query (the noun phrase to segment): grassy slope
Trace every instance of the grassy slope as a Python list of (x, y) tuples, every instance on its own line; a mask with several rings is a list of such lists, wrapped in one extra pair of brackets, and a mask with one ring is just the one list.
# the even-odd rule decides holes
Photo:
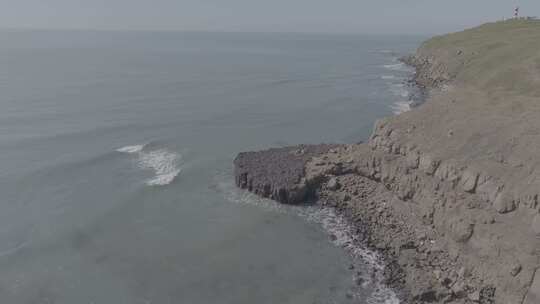
[(414, 143), (423, 151), (443, 160), (453, 159), (465, 166), (474, 166), (480, 171), (498, 179), (518, 195), (524, 192), (532, 192), (540, 186), (540, 159), (537, 154), (540, 149), (540, 21), (510, 20), (510, 21), (491, 23), (456, 33), (435, 37), (422, 44), (415, 56), (420, 59), (428, 59), (433, 67), (427, 72), (436, 78), (452, 79), (448, 90), (436, 90), (425, 104), (414, 110), (389, 119), (397, 130), (407, 130), (414, 126), (414, 132), (402, 132), (400, 140), (403, 144)]
[(425, 53), (435, 54), (441, 59), (445, 61), (451, 75), (456, 77), (456, 81), (474, 85), (483, 90), (510, 91), (515, 94), (540, 97), (540, 21), (510, 20), (510, 21), (491, 23), (460, 32), (436, 37), (429, 40), (422, 45), (420, 52)]

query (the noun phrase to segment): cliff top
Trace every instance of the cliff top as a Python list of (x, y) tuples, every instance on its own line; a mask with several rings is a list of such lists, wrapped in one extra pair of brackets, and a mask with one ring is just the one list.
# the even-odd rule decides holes
[(396, 141), (403, 144), (416, 145), (420, 151), (429, 151), (435, 158), (456, 160), (460, 165), (473, 167), (489, 176), (504, 180), (507, 187), (520, 192), (540, 183), (540, 161), (538, 157), (540, 144), (540, 21), (513, 20), (487, 24), (460, 32), (432, 38), (421, 45), (413, 59), (419, 67), (419, 76), (446, 85), (434, 90), (426, 103), (410, 112), (387, 119), (395, 133)]
[(434, 56), (445, 65), (450, 76), (458, 82), (474, 85), (481, 89), (493, 91), (510, 91), (515, 94), (539, 97), (540, 93), (540, 28), (540, 21), (530, 20), (510, 20), (485, 24), (481, 26), (456, 33), (435, 37), (427, 41), (420, 47), (418, 54)]

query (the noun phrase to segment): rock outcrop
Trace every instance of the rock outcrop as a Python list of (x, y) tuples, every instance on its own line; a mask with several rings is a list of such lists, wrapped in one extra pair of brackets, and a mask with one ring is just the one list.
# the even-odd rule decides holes
[(322, 144), (320, 145), (304, 145), (293, 147), (275, 148), (264, 151), (240, 153), (234, 161), (235, 171), (235, 180), (238, 187), (285, 204), (298, 204), (308, 200), (315, 189), (312, 185), (305, 180), (305, 167), (308, 161), (314, 157), (319, 156), (339, 147), (338, 145), (330, 145)]

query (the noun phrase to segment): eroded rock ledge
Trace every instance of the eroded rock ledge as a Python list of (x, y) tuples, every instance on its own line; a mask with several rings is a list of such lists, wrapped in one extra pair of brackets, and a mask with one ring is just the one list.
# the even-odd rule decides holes
[(339, 145), (334, 145), (323, 144), (319, 145), (302, 145), (293, 147), (273, 148), (265, 151), (240, 153), (234, 161), (235, 177), (236, 184), (239, 188), (247, 190), (263, 197), (272, 199), (285, 204), (299, 204), (310, 198), (314, 193), (315, 187), (312, 183), (308, 183), (305, 178), (305, 167), (308, 161), (314, 157), (319, 156), (339, 147)]

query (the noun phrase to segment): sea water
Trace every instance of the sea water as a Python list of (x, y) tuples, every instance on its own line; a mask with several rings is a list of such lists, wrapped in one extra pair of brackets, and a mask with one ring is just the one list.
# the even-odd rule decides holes
[(304, 143), (350, 143), (366, 140), (376, 119), (409, 110), (408, 87), (404, 82), (413, 72), (396, 59), (415, 50), (422, 37), (295, 34), (54, 31), (11, 31), (0, 31), (0, 281), (0, 303), (108, 303), (115, 304), (184, 303), (189, 304), (240, 303), (397, 303), (393, 291), (380, 284), (381, 278), (370, 274), (383, 267), (376, 253), (354, 245), (354, 231), (331, 209), (283, 206), (235, 189), (231, 163), (238, 152)]

